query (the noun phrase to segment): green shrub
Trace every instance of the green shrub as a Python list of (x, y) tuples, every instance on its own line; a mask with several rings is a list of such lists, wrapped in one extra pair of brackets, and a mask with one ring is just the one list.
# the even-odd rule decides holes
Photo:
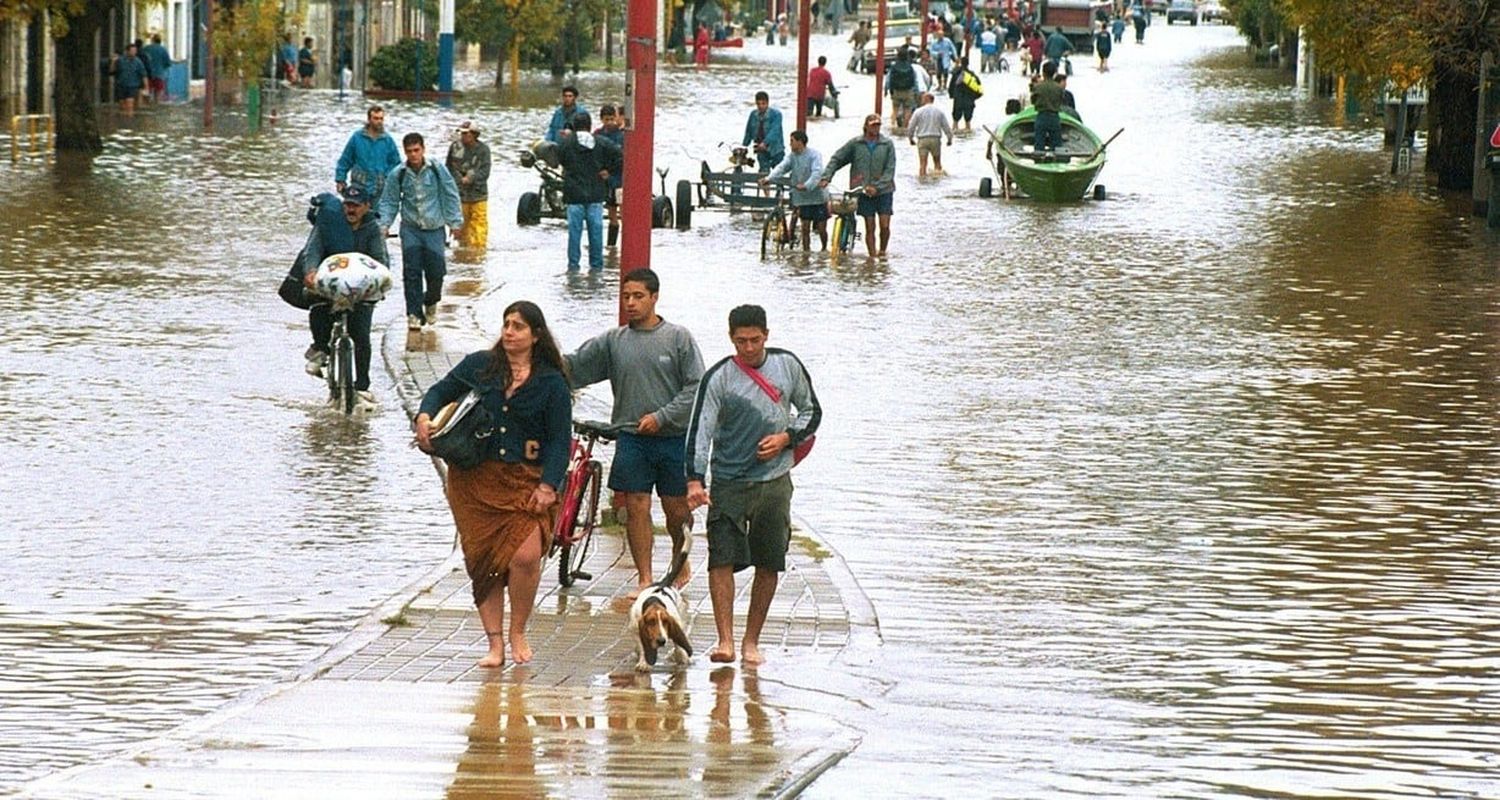
[(378, 87), (389, 90), (432, 91), (436, 89), (437, 67), (437, 45), (412, 38), (407, 38), (379, 49), (369, 63), (369, 75), (372, 82)]

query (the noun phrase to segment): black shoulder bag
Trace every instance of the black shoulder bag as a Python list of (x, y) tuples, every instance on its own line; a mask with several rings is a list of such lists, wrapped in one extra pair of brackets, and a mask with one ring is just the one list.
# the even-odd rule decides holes
[(432, 454), (444, 460), (450, 468), (469, 469), (477, 466), (485, 460), (488, 448), (488, 440), (494, 431), (494, 419), (481, 402), (485, 390), (475, 388), (469, 391), (461, 398), (443, 407), (433, 419), (433, 429), (429, 436)]

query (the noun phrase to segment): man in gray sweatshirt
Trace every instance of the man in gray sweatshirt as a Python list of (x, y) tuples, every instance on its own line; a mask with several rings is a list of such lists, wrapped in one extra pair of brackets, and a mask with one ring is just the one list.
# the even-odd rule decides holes
[[(726, 663), (735, 660), (733, 633), (734, 572), (755, 567), (741, 655), (746, 666), (763, 663), (758, 641), (785, 564), (790, 535), (791, 470), (798, 447), (808, 443), (820, 424), (821, 410), (808, 373), (798, 358), (789, 351), (766, 347), (768, 332), (765, 310), (757, 305), (741, 305), (729, 313), (730, 337), (737, 355), (717, 362), (701, 379), (687, 436), (687, 497), (689, 509), (709, 505), (705, 528), (709, 551), (709, 587), (718, 640), (710, 655), (711, 662)], [(703, 482), (712, 469), (712, 498)]]
[[(701, 354), (688, 329), (666, 321), (655, 312), (659, 294), (659, 277), (647, 267), (629, 272), (623, 280), (621, 294), (628, 323), (591, 339), (565, 358), (573, 386), (579, 388), (608, 379), (613, 393), (612, 424), (620, 430), (608, 483), (610, 489), (622, 495), (626, 512), (627, 540), (638, 575), (638, 590), (653, 584), (651, 501), (653, 487), (660, 498), (668, 530), (675, 539), (691, 518), (687, 504), (684, 437), (703, 368)], [(691, 568), (684, 568), (677, 581), (679, 587), (688, 582)]]

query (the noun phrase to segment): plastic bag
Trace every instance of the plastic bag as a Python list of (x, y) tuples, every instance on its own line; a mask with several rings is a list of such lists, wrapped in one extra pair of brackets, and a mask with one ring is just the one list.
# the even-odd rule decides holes
[(380, 301), (393, 286), (393, 278), (389, 268), (363, 253), (350, 252), (332, 255), (323, 260), (317, 267), (311, 292), (331, 302), (334, 310), (346, 310), (359, 303)]

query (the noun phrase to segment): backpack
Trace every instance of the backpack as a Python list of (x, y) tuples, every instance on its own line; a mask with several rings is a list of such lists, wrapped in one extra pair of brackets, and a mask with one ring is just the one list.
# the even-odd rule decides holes
[(962, 84), (977, 98), (983, 96), (983, 90), (981, 82), (973, 72), (966, 70), (962, 71)]
[(909, 62), (899, 61), (890, 68), (890, 78), (889, 85), (891, 90), (909, 90), (914, 88), (916, 83), (915, 73)]

